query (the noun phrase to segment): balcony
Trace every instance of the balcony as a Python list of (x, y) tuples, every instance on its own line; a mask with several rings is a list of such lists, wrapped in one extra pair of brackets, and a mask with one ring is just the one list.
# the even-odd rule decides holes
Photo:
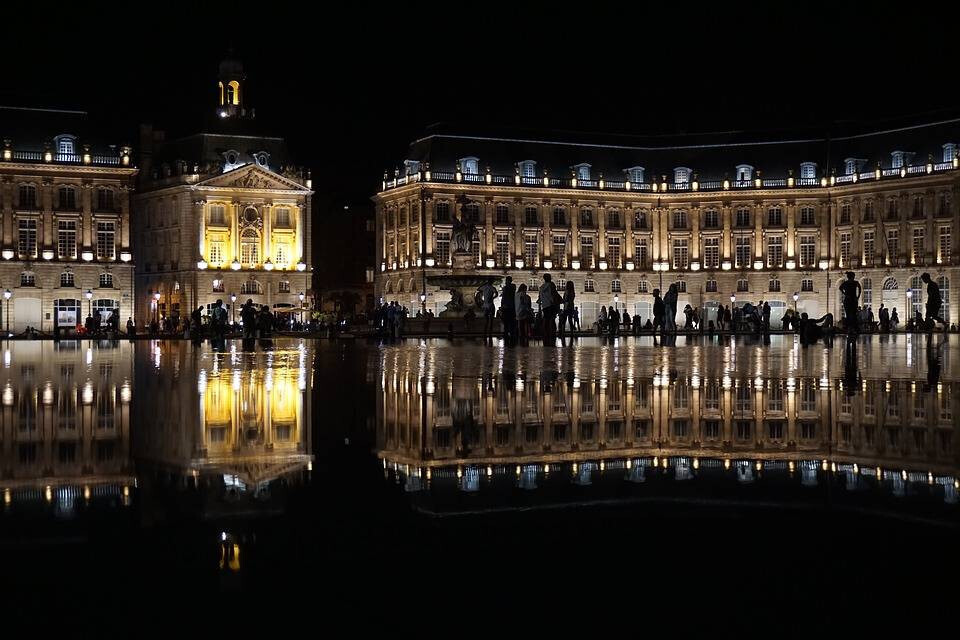
[(37, 164), (69, 165), (108, 166), (130, 166), (130, 159), (129, 155), (108, 156), (99, 154), (91, 154), (87, 153), (75, 154), (55, 153), (51, 151), (36, 151), (16, 150), (8, 147), (2, 150), (2, 161)]

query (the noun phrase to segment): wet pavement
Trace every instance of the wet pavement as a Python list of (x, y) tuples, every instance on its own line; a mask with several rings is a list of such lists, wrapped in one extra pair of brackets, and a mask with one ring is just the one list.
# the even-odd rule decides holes
[(803, 628), (824, 630), (882, 602), (907, 603), (932, 623), (954, 597), (958, 524), (960, 339), (897, 334), (801, 346), (791, 334), (767, 339), (682, 337), (668, 347), (647, 338), (583, 338), (552, 346), (505, 347), (500, 341), (413, 339), (390, 343), (284, 339), (266, 345), (227, 341), (221, 350), (179, 342), (16, 342), (3, 349), (0, 550), (7, 604), (33, 621), (54, 601), (82, 610), (85, 629), (120, 632), (172, 595), (222, 608), (243, 601), (312, 608), (322, 620), (389, 622), (420, 607), (436, 621), (522, 605), (534, 612), (573, 599), (572, 617), (586, 620), (598, 606), (619, 611), (687, 609), (687, 624), (723, 619), (762, 626), (802, 611)]

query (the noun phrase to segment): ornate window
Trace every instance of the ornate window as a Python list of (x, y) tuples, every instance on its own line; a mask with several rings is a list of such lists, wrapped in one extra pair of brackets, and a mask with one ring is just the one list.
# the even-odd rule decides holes
[(553, 225), (562, 226), (566, 224), (566, 213), (563, 207), (558, 206), (553, 208)]
[(61, 186), (58, 191), (58, 208), (64, 210), (76, 210), (76, 189), (70, 186)]
[(281, 228), (289, 228), (291, 223), (290, 218), (290, 208), (278, 208), (275, 213), (275, 226)]
[(611, 293), (620, 293), (622, 290), (622, 285), (621, 280), (617, 279), (611, 280)]
[(715, 209), (707, 209), (704, 214), (704, 225), (703, 225), (705, 229), (714, 229), (719, 228), (719, 212)]
[(219, 266), (223, 264), (224, 260), (224, 245), (223, 241), (216, 240), (216, 241), (209, 241), (209, 264), (215, 266)]
[(611, 269), (621, 269), (621, 239), (618, 237), (609, 237), (607, 240), (607, 260)]
[(212, 282), (212, 292), (217, 293), (224, 293), (224, 284), (222, 279), (215, 278)]
[(290, 293), (290, 282), (287, 280), (281, 280), (278, 284), (278, 293)]
[(536, 173), (536, 162), (532, 160), (526, 160), (519, 163), (520, 171), (521, 175), (526, 178), (531, 178), (535, 177)]
[(704, 262), (703, 267), (709, 269), (715, 269), (719, 267), (719, 248), (720, 238), (716, 237), (709, 237), (704, 239)]
[(510, 225), (509, 206), (506, 204), (501, 203), (496, 205), (495, 214), (495, 223), (498, 225)]
[(112, 222), (97, 222), (97, 235), (96, 239), (97, 245), (97, 258), (103, 260), (111, 260), (115, 258), (115, 224)]
[(752, 255), (751, 238), (747, 236), (737, 236), (735, 243), (735, 264), (736, 268), (749, 268)]
[(768, 250), (767, 261), (768, 267), (775, 268), (779, 268), (783, 266), (783, 236), (770, 236), (768, 239)]
[(680, 209), (678, 210), (674, 210), (673, 215), (673, 229), (687, 229), (687, 214), (685, 210)]
[(21, 210), (32, 210), (37, 209), (37, 190), (35, 185), (31, 184), (20, 184), (18, 191), (18, 205)]
[(101, 273), (99, 277), (99, 286), (102, 288), (112, 288), (114, 285), (113, 275), (109, 273)]
[(648, 238), (635, 238), (634, 257), (638, 269), (644, 269), (648, 262)]
[(262, 294), (262, 286), (258, 281), (254, 280), (247, 280), (242, 283), (241, 288), (241, 294), (249, 295), (258, 294)]
[(747, 279), (738, 279), (737, 284), (737, 292), (745, 292), (749, 291), (749, 283)]
[(801, 208), (800, 213), (800, 225), (815, 225), (815, 209), (810, 206), (806, 206)]
[(62, 272), (60, 275), (60, 287), (65, 288), (70, 288), (75, 287), (75, 278), (74, 273), (70, 272)]
[(584, 279), (584, 292), (595, 292), (595, 283), (593, 279)]
[(496, 236), (495, 252), (496, 264), (502, 267), (509, 267), (510, 263), (509, 233), (497, 233)]
[(685, 239), (673, 239), (673, 269), (686, 269), (689, 263), (688, 246), (688, 241)]
[(648, 293), (649, 287), (649, 283), (646, 279), (641, 279), (638, 284), (638, 294), (644, 294)]
[(862, 305), (869, 305), (873, 303), (872, 298), (872, 279), (868, 278), (863, 278), (861, 282), (862, 293), (861, 300)]
[(779, 279), (775, 278), (771, 278), (769, 281), (769, 292), (779, 292), (781, 289), (781, 283)]
[(803, 279), (801, 282), (801, 291), (806, 292), (811, 292), (814, 290), (813, 285), (813, 279)]
[(18, 252), (22, 258), (35, 258), (37, 255), (37, 220), (34, 218), (21, 218), (18, 222)]
[(524, 224), (530, 226), (535, 226), (539, 224), (538, 220), (537, 209), (534, 205), (525, 207)]
[(435, 249), (437, 264), (440, 265), (448, 265), (450, 262), (450, 233), (445, 231), (438, 231), (436, 234)]
[(32, 287), (36, 286), (36, 278), (34, 272), (25, 271), (20, 274), (20, 287)]
[(712, 279), (706, 281), (705, 288), (706, 292), (715, 293), (717, 292), (717, 281)]
[(114, 210), (114, 191), (111, 189), (103, 187), (97, 189), (97, 210), (110, 211)]
[(750, 227), (750, 209), (746, 207), (741, 207), (736, 210), (736, 222), (735, 226), (740, 227)]
[(584, 268), (593, 268), (594, 258), (594, 240), (592, 236), (581, 236), (580, 240), (581, 244), (580, 251), (581, 260)]
[(58, 220), (58, 235), (57, 239), (58, 245), (58, 254), (61, 259), (75, 259), (77, 256), (77, 241), (77, 222), (74, 220)]

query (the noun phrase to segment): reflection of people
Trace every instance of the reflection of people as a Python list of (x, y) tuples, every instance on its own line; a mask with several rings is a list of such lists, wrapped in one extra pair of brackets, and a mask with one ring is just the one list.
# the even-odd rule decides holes
[(516, 285), (513, 284), (511, 276), (506, 276), (505, 281), (501, 293), (501, 319), (503, 326), (504, 339), (508, 341), (517, 338), (516, 290)]
[(855, 275), (852, 271), (846, 273), (846, 280), (840, 285), (839, 289), (842, 296), (842, 302), (844, 313), (844, 326), (849, 332), (858, 333), (858, 302), (862, 291), (860, 283), (855, 280)]
[(844, 386), (845, 394), (849, 396), (855, 395), (860, 387), (857, 351), (857, 341), (851, 340), (846, 343), (844, 358)]
[(495, 313), (494, 300), (499, 295), (495, 287), (490, 282), (486, 282), (478, 289), (478, 293), (484, 318), (484, 337), (492, 335), (493, 320)]
[(926, 321), (931, 332), (935, 327), (934, 320), (944, 325), (944, 331), (948, 330), (948, 324), (942, 317), (940, 313), (943, 303), (939, 287), (937, 283), (933, 281), (929, 274), (925, 272), (921, 276), (921, 280), (927, 284), (926, 315)]
[(927, 369), (927, 385), (924, 391), (936, 390), (936, 385), (940, 382), (941, 365), (939, 345), (933, 345), (931, 340), (928, 336), (926, 347)]

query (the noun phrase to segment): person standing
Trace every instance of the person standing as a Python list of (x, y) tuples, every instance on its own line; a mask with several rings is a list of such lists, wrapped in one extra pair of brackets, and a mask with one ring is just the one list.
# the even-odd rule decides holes
[(517, 335), (516, 285), (514, 285), (511, 276), (506, 276), (504, 284), (501, 291), (501, 301), (500, 312), (503, 329), (504, 339), (509, 342), (516, 339)]
[(862, 290), (860, 283), (855, 280), (855, 275), (852, 271), (846, 273), (846, 280), (839, 287), (842, 298), (845, 325), (849, 333), (855, 334), (859, 331), (858, 312), (858, 303)]
[(519, 337), (525, 343), (529, 337), (531, 323), (533, 319), (532, 302), (531, 298), (527, 292), (527, 285), (522, 282), (517, 291), (518, 298), (517, 303), (517, 318), (519, 322)]
[(248, 299), (243, 305), (240, 312), (240, 316), (242, 324), (242, 333), (244, 339), (252, 339), (256, 337), (257, 321), (257, 316), (252, 299)]
[(880, 329), (881, 332), (885, 333), (889, 332), (890, 326), (890, 317), (889, 310), (881, 302), (881, 305), (878, 314)]
[(626, 307), (622, 315), (622, 323), (624, 327), (624, 331), (625, 335), (630, 335), (632, 326), (631, 321), (631, 317), (627, 311)]
[(898, 330), (898, 326), (900, 322), (897, 310), (896, 308), (893, 308), (890, 318), (890, 322), (891, 330), (894, 332)]
[(543, 334), (545, 342), (554, 340), (556, 335), (556, 318), (559, 312), (562, 299), (558, 292), (550, 274), (547, 273), (543, 275), (543, 283), (540, 288), (538, 301), (543, 317), (544, 328), (543, 329)]
[(948, 329), (949, 325), (943, 318), (940, 313), (943, 302), (939, 287), (935, 281), (933, 281), (929, 274), (925, 272), (921, 275), (921, 279), (927, 286), (926, 313), (926, 322), (931, 332), (935, 329), (935, 325), (934, 321), (941, 323), (944, 327), (945, 333)]
[(598, 333), (601, 334), (606, 330), (608, 319), (608, 313), (605, 305), (602, 305), (598, 318)]
[(669, 287), (667, 292), (663, 299), (664, 307), (664, 312), (665, 330), (674, 334), (677, 330), (676, 322), (677, 304), (679, 289), (678, 283), (672, 283)]
[(769, 303), (765, 301), (762, 306), (762, 325), (764, 333), (769, 333), (770, 329), (770, 323), (771, 309)]
[(665, 304), (660, 295), (660, 289), (654, 289), (653, 292), (654, 301), (653, 306), (653, 330), (655, 333), (658, 328), (662, 331), (665, 331), (664, 317), (665, 313)]
[(488, 281), (481, 286), (478, 291), (484, 317), (484, 337), (492, 337), (493, 322), (495, 314), (495, 310), (494, 301), (499, 295), (492, 283)]
[(126, 324), (126, 328), (128, 337), (133, 338), (136, 332), (135, 325), (132, 319), (133, 318), (129, 316)]
[(563, 312), (562, 310), (559, 332), (561, 336), (564, 334), (564, 322), (568, 323), (571, 334), (573, 334), (575, 327), (575, 323), (576, 307), (574, 306), (575, 298), (575, 288), (572, 280), (567, 280), (564, 289), (563, 296)]
[(579, 307), (575, 305), (574, 310), (574, 318), (576, 326), (576, 330), (579, 332), (581, 331), (581, 327)]

